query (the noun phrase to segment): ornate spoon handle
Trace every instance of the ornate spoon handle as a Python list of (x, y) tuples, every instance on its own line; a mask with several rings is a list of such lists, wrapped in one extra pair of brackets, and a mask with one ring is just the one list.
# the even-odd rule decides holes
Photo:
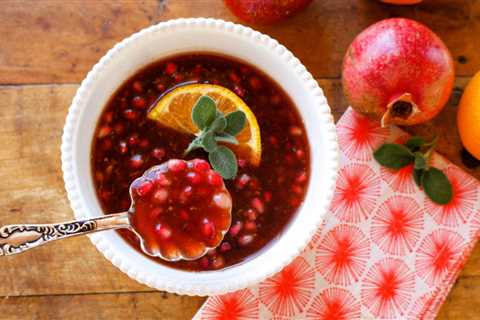
[(121, 212), (123, 213), (112, 214), (86, 220), (82, 220), (53, 224), (33, 224), (11, 225), (0, 227), (0, 256), (17, 254), (52, 241), (74, 236), (82, 235), (108, 229), (126, 228), (130, 227), (128, 212)]

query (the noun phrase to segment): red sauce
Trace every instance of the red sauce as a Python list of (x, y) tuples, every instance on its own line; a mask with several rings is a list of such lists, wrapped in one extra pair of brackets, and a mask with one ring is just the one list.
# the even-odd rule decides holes
[[(136, 73), (121, 86), (110, 99), (99, 120), (91, 155), (95, 188), (105, 213), (125, 211), (130, 207), (129, 185), (151, 167), (172, 158), (182, 158), (184, 151), (193, 137), (161, 127), (146, 118), (148, 108), (163, 94), (171, 88), (187, 83), (211, 83), (227, 87), (241, 97), (254, 113), (260, 126), (262, 143), (262, 159), (259, 167), (250, 166), (244, 159), (238, 159), (239, 171), (236, 179), (225, 182), (233, 203), (231, 227), (219, 247), (198, 260), (170, 262), (155, 258), (160, 263), (176, 268), (195, 271), (217, 269), (237, 264), (257, 253), (282, 232), (303, 201), (310, 176), (310, 153), (304, 125), (292, 101), (276, 83), (262, 72), (250, 65), (227, 57), (200, 53), (174, 56), (151, 64)], [(119, 233), (126, 241), (139, 250), (138, 238), (128, 230), (123, 230)], [(200, 158), (207, 159), (202, 150), (188, 154), (187, 159)]]

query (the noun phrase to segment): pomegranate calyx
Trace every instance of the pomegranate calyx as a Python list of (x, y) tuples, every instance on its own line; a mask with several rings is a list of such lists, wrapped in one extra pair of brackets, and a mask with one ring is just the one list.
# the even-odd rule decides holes
[(383, 115), (381, 119), (381, 126), (385, 127), (391, 124), (403, 124), (408, 121), (408, 119), (415, 116), (421, 112), (417, 105), (413, 100), (413, 95), (407, 92), (395, 98), (390, 101), (386, 108), (386, 111)]

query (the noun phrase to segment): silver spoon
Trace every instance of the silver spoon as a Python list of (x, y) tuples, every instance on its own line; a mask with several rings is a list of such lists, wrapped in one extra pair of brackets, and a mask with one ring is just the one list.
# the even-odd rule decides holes
[[(133, 231), (140, 241), (142, 251), (148, 255), (161, 258), (167, 261), (194, 260), (203, 256), (211, 249), (216, 248), (222, 241), (231, 224), (231, 210), (232, 206), (231, 197), (222, 181), (213, 195), (212, 193), (211, 199), (203, 198), (202, 202), (209, 201), (213, 204), (206, 203), (206, 207), (216, 205), (223, 211), (224, 217), (229, 219), (218, 231), (218, 235), (213, 245), (206, 245), (194, 237), (193, 233), (186, 236), (193, 238), (184, 240), (197, 241), (198, 245), (194, 252), (186, 253), (179, 248), (168, 254), (158, 248), (158, 244), (150, 245), (135, 227), (135, 201), (141, 201), (134, 186), (147, 182), (154, 182), (155, 177), (162, 174), (172, 177), (180, 175), (184, 175), (194, 169), (195, 160), (187, 161), (174, 159), (157, 166), (152, 167), (130, 185), (131, 208), (125, 212), (110, 214), (90, 219), (69, 221), (61, 223), (47, 224), (29, 224), (7, 225), (0, 228), (0, 256), (17, 254), (50, 242), (76, 236), (107, 230), (124, 228)], [(184, 172), (172, 173), (168, 166), (173, 161), (179, 161), (187, 165)]]

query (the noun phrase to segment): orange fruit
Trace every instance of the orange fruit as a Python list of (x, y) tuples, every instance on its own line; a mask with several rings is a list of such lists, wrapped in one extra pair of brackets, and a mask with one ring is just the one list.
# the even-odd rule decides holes
[(469, 83), (465, 89), (458, 108), (457, 123), (458, 128), (461, 139), (464, 146), (475, 158), (480, 159), (480, 84), (480, 72), (478, 72)]
[(228, 145), (238, 156), (243, 158), (256, 167), (260, 164), (262, 150), (261, 145), (260, 130), (255, 115), (239, 96), (230, 90), (222, 86), (207, 84), (191, 84), (176, 88), (162, 97), (154, 107), (148, 112), (148, 118), (156, 121), (162, 125), (183, 133), (195, 135), (201, 132), (192, 121), (192, 110), (195, 104), (201, 96), (206, 95), (213, 99), (216, 102), (217, 108), (225, 114), (239, 110), (245, 114), (246, 118), (246, 123), (244, 128), (236, 137), (239, 143), (238, 145)]

